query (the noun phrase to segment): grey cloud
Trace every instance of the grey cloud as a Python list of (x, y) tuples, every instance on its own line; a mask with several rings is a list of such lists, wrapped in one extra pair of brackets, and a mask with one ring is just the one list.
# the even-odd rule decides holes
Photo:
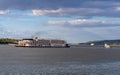
[(24, 10), (35, 9), (45, 9), (43, 8), (48, 9), (53, 9), (61, 7), (79, 7), (80, 5), (83, 1), (81, 0), (59, 0), (61, 1), (55, 0), (0, 0), (0, 9), (24, 9), (22, 10), (26, 9)]
[[(117, 11), (115, 9), (120, 6), (120, 1), (118, 0), (117, 1), (111, 0), (107, 1), (109, 0), (0, 0), (0, 10), (7, 10), (11, 9), (24, 10), (35, 10), (33, 9), (41, 10), (41, 12), (36, 14), (36, 13), (33, 14), (38, 16), (38, 14), (50, 16), (61, 17), (59, 16), (63, 17), (67, 17), (82, 16), (92, 17), (93, 16), (99, 16), (114, 17), (120, 17), (120, 14), (119, 13), (120, 11)], [(62, 11), (56, 12), (51, 12), (53, 11), (60, 10), (58, 9), (62, 9)], [(46, 10), (49, 12), (44, 11)]]
[(63, 17), (68, 17), (81, 16), (86, 17), (84, 16), (88, 17), (99, 16), (114, 17), (120, 17), (120, 13), (119, 15), (120, 11), (120, 7), (115, 7), (111, 8), (107, 8), (105, 9), (97, 8), (65, 8), (53, 9), (55, 10), (51, 9), (39, 9), (31, 11), (33, 12), (33, 15), (40, 16), (45, 15), (49, 16), (53, 16), (58, 17), (56, 16)]
[(80, 8), (88, 7), (95, 8), (93, 7), (100, 8), (106, 8), (120, 5), (119, 1), (117, 2), (113, 0), (108, 0), (110, 1), (106, 0), (99, 0), (101, 1), (95, 0), (0, 0), (0, 9), (21, 9), (25, 10), (34, 9), (51, 9), (66, 8), (77, 8), (82, 7)]
[(100, 8), (104, 9), (113, 7), (120, 6), (120, 1), (118, 0), (119, 1), (115, 0), (117, 1), (113, 0), (96, 0), (98, 1), (92, 0), (94, 1), (85, 1), (82, 5), (82, 7), (86, 7), (95, 8)]

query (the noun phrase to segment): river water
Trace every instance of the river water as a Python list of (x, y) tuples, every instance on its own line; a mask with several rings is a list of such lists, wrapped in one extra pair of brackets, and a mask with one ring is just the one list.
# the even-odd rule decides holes
[(102, 47), (80, 47), (62, 48), (28, 48), (14, 47), (6, 45), (0, 45), (0, 75), (119, 75), (120, 73), (120, 49), (119, 47), (115, 47), (108, 49), (106, 49)]

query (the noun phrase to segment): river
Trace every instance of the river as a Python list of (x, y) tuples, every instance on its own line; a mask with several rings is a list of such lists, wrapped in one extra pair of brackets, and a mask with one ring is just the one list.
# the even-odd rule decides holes
[(80, 47), (62, 48), (28, 48), (16, 47), (5, 45), (0, 45), (0, 75), (119, 75), (120, 73), (120, 49), (119, 47), (115, 47), (107, 49), (106, 49), (102, 47)]

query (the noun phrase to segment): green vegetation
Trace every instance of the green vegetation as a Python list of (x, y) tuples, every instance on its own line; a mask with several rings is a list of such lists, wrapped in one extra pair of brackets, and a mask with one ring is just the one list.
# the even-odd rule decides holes
[(79, 45), (91, 45), (89, 44), (94, 43), (96, 45), (104, 45), (106, 43), (113, 46), (120, 46), (120, 40), (101, 40), (97, 41), (91, 41), (84, 43), (79, 43)]
[(4, 38), (0, 38), (0, 44), (15, 44), (20, 40), (16, 39)]

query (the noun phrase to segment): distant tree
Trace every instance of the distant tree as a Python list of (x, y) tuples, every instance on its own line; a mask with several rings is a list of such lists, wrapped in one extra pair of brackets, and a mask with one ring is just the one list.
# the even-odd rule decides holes
[(91, 41), (84, 43), (79, 43), (79, 45), (91, 45), (89, 44), (94, 43), (96, 45), (104, 45), (106, 43), (112, 45), (119, 45), (120, 47), (120, 40), (99, 40), (97, 41)]
[(18, 43), (19, 40), (17, 39), (3, 38), (0, 38), (0, 44), (14, 44)]

